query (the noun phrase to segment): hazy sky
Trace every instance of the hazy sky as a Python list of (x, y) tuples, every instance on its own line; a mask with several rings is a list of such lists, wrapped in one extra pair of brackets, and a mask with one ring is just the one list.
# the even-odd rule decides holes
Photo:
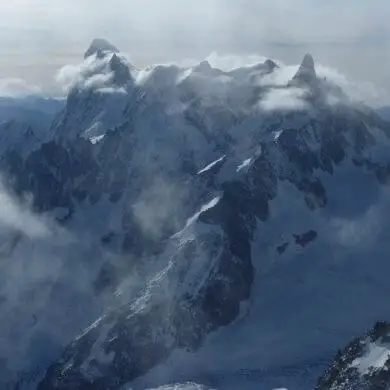
[(190, 58), (203, 58), (214, 51), (223, 54), (257, 54), (276, 58), (288, 63), (297, 63), (308, 50), (318, 61), (325, 65), (334, 67), (354, 79), (372, 82), (380, 88), (390, 91), (390, 22), (390, 0), (189, 0), (13, 0), (0, 2), (0, 78), (19, 77), (44, 89), (53, 88), (55, 70), (65, 64), (79, 61), (93, 37), (105, 37), (124, 51), (136, 65)]

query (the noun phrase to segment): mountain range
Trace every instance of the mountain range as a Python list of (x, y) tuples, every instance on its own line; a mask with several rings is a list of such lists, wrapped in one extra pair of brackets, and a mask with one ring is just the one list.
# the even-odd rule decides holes
[(390, 122), (369, 106), (353, 100), (341, 87), (318, 71), (313, 56), (307, 54), (293, 76), (281, 81), (285, 66), (271, 59), (256, 65), (227, 70), (215, 68), (205, 61), (190, 67), (163, 64), (138, 70), (115, 46), (99, 38), (89, 46), (65, 101), (18, 101), (16, 118), (9, 118), (15, 108), (0, 113), (0, 168), (2, 173), (0, 225), (0, 335), (0, 383), (2, 388), (47, 390), (192, 389), (276, 389), (302, 390), (389, 389), (390, 383), (387, 373), (390, 357), (387, 347), (390, 307), (387, 303), (390, 243), (389, 234)]

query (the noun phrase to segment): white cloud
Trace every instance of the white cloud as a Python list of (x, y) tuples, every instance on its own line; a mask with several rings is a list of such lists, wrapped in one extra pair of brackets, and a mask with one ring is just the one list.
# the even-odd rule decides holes
[[(387, 219), (386, 218), (390, 205), (390, 193), (388, 188), (382, 186), (378, 198), (361, 214), (353, 216), (331, 218), (329, 226), (329, 235), (332, 240), (339, 245), (349, 248), (356, 248), (358, 249), (371, 248), (375, 245), (386, 230)], [(365, 195), (361, 194), (363, 200)]]
[(267, 59), (267, 57), (260, 56), (255, 54), (249, 55), (228, 55), (218, 54), (217, 52), (213, 52), (208, 56), (206, 57), (206, 61), (210, 62), (210, 65), (214, 67), (225, 71), (229, 71), (237, 68), (244, 67), (249, 67), (260, 63), (264, 63)]
[(84, 88), (89, 89), (94, 89), (103, 88), (111, 84), (113, 78), (113, 74), (112, 72), (108, 72), (106, 73), (96, 74), (84, 80)]
[(250, 67), (260, 63), (264, 63), (268, 58), (257, 54), (223, 54), (213, 51), (205, 57), (200, 56), (195, 58), (183, 58), (173, 61), (165, 61), (160, 64), (163, 65), (175, 65), (181, 67), (192, 67), (198, 65), (201, 61), (206, 61), (213, 67), (227, 72), (241, 67)]
[(24, 80), (20, 78), (8, 78), (4, 79), (0, 79), (0, 96), (9, 97), (19, 97), (42, 92), (38, 86), (29, 84)]
[(308, 107), (306, 102), (304, 99), (307, 92), (305, 89), (301, 88), (290, 87), (288, 88), (273, 88), (266, 92), (265, 96), (261, 99), (259, 103), (261, 108), (266, 111), (283, 110), (304, 110)]
[[(318, 77), (324, 78), (328, 81), (341, 88), (352, 101), (364, 102), (372, 106), (382, 106), (384, 102), (390, 102), (390, 90), (376, 86), (369, 82), (359, 82), (352, 80), (335, 69), (319, 65), (316, 66)], [(339, 100), (335, 97), (330, 96), (335, 104)]]
[(125, 94), (128, 92), (122, 87), (101, 87), (97, 89), (97, 91), (103, 94)]
[(271, 73), (259, 79), (259, 85), (264, 86), (286, 86), (296, 73), (300, 65), (286, 65), (280, 64), (280, 67), (276, 69)]
[[(93, 89), (105, 93), (126, 93), (125, 89), (115, 87), (112, 83), (113, 75), (109, 66), (110, 55), (102, 59), (98, 59), (93, 55), (79, 64), (65, 65), (56, 73), (56, 81), (66, 93), (73, 85), (81, 89)], [(299, 68), (299, 64), (287, 65), (276, 59), (272, 59), (280, 66), (271, 73), (255, 80), (257, 84), (264, 87), (277, 87), (269, 90), (260, 102), (261, 108), (265, 110), (301, 110), (307, 108), (304, 98), (306, 91), (298, 88), (285, 88)], [(368, 82), (354, 82), (340, 72), (330, 67), (321, 65), (317, 60), (315, 65), (318, 78), (325, 78), (331, 83), (341, 88), (352, 101), (362, 101), (373, 106), (383, 106), (385, 102), (390, 101), (390, 92), (384, 88), (379, 88)], [(213, 52), (204, 59), (212, 66), (227, 71), (241, 67), (249, 67), (266, 61), (267, 57), (254, 54), (250, 55), (229, 55)], [(188, 58), (177, 62), (170, 62), (167, 64), (185, 67), (198, 65), (201, 60)], [(329, 95), (329, 104), (336, 104), (340, 102), (340, 96)], [(124, 54), (117, 54), (130, 66), (130, 62)], [(145, 69), (138, 74), (146, 74), (149, 72)]]
[[(317, 62), (315, 65), (317, 76), (321, 79), (326, 79), (326, 82), (342, 89), (342, 90), (351, 101), (359, 102), (363, 102), (374, 107), (379, 106), (383, 106), (383, 102), (390, 102), (390, 91), (385, 88), (380, 88), (369, 82), (359, 82), (355, 81), (333, 68), (321, 65)], [(280, 63), (280, 67), (270, 74), (257, 80), (258, 84), (265, 87), (281, 87), (286, 86), (296, 73), (300, 65), (284, 65)], [(278, 89), (280, 90), (272, 90), (266, 97), (265, 106), (273, 106), (276, 100), (280, 99), (282, 108), (285, 104), (288, 106), (293, 107), (297, 106), (302, 108), (304, 91), (293, 90), (289, 88), (288, 90)], [(341, 102), (342, 98), (336, 94), (328, 93), (328, 104), (337, 104)]]
[(0, 211), (0, 228), (1, 230), (21, 232), (31, 238), (46, 238), (51, 234), (50, 230), (43, 219), (30, 211), (28, 204), (24, 204), (15, 199), (6, 189), (0, 181), (0, 202), (1, 206)]
[(97, 59), (96, 56), (90, 56), (81, 63), (73, 65), (72, 64), (63, 66), (56, 74), (56, 80), (65, 91), (67, 91), (74, 86), (77, 86), (81, 88), (89, 88), (104, 87), (106, 82), (109, 82), (112, 76), (108, 67), (108, 62), (107, 57), (101, 59)]
[[(113, 85), (112, 81), (114, 76), (109, 64), (112, 55), (106, 55), (104, 58), (100, 59), (95, 56), (90, 56), (81, 63), (74, 65), (66, 65), (59, 69), (55, 77), (56, 81), (61, 87), (63, 91), (68, 92), (70, 88), (75, 87), (85, 90), (91, 89), (100, 91), (102, 93), (125, 93), (124, 88), (118, 88)], [(123, 55), (121, 55), (122, 60), (127, 61)]]
[(180, 221), (182, 217), (182, 206), (187, 194), (185, 189), (158, 176), (148, 187), (143, 190), (132, 208), (135, 218), (144, 233), (154, 238), (159, 237), (161, 233), (170, 229), (174, 228), (173, 231), (177, 231), (180, 225)]

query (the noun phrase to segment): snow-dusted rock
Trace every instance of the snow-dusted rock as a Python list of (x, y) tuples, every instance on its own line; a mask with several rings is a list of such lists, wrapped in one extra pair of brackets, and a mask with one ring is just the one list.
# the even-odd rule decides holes
[(386, 322), (378, 322), (367, 334), (356, 339), (344, 349), (339, 351), (333, 362), (323, 376), (320, 378), (316, 389), (321, 390), (353, 390), (357, 389), (362, 390), (387, 390), (390, 385), (390, 323)]

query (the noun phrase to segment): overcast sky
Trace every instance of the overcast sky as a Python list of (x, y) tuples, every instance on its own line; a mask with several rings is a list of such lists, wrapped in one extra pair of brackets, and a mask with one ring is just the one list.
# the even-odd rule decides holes
[(13, 0), (0, 2), (0, 78), (20, 77), (47, 90), (54, 87), (54, 71), (65, 64), (79, 61), (93, 37), (104, 37), (127, 53), (133, 63), (140, 66), (152, 63), (191, 58), (204, 58), (213, 51), (222, 54), (255, 54), (272, 57), (288, 63), (297, 63), (308, 50), (323, 65), (332, 66), (353, 79), (372, 82), (378, 87), (390, 91), (390, 0), (195, 0)]

